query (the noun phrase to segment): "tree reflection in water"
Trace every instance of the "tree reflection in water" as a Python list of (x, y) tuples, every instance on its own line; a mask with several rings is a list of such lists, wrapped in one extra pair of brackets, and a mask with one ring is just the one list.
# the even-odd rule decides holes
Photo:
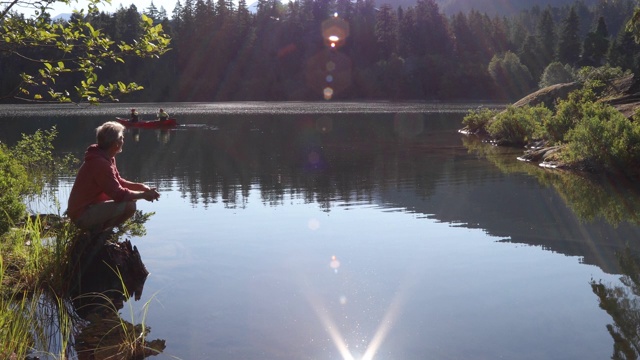
[[(542, 185), (554, 188), (575, 215), (583, 221), (593, 221), (600, 218), (615, 226), (625, 222), (633, 224), (640, 224), (640, 194), (634, 182), (626, 177), (613, 175), (599, 175), (574, 172), (556, 169), (546, 169), (530, 163), (521, 161), (514, 161), (515, 152), (512, 150), (494, 146), (484, 143), (479, 139), (472, 137), (463, 140), (465, 146), (469, 151), (485, 158), (495, 164), (505, 174), (522, 173), (534, 176)], [(517, 148), (517, 154), (521, 154), (521, 150)]]
[(614, 346), (612, 359), (637, 359), (640, 355), (640, 258), (628, 248), (618, 254), (619, 265), (623, 270), (623, 274), (620, 280), (624, 286), (609, 285), (594, 281), (591, 282), (592, 291), (598, 296), (601, 308), (611, 316), (614, 323), (606, 326), (614, 341)]
[[(464, 144), (468, 151), (479, 155), (491, 161), (504, 173), (523, 173), (534, 176), (541, 184), (555, 189), (575, 215), (583, 221), (593, 221), (597, 219), (603, 219), (614, 226), (627, 222), (631, 224), (640, 224), (640, 195), (635, 187), (627, 178), (614, 176), (598, 176), (558, 170), (544, 169), (532, 164), (520, 161), (513, 161), (514, 151), (489, 145), (476, 138), (464, 138)], [(599, 299), (600, 307), (611, 316), (613, 323), (606, 326), (614, 341), (612, 360), (638, 359), (640, 355), (640, 257), (637, 250), (628, 246), (615, 254), (622, 275), (620, 279), (622, 286), (604, 283), (592, 280), (590, 286)]]
[[(71, 249), (71, 265), (69, 271), (70, 293), (75, 310), (82, 320), (79, 327), (79, 333), (75, 338), (75, 350), (79, 360), (118, 359), (141, 359), (161, 353), (165, 348), (165, 340), (147, 341), (150, 329), (144, 322), (144, 317), (140, 324), (135, 325), (121, 318), (119, 312), (132, 296), (139, 301), (148, 273), (137, 249), (128, 239), (120, 240), (129, 231), (124, 227), (115, 232), (111, 231), (104, 232), (92, 237), (86, 233), (78, 234)], [(131, 223), (139, 225), (137, 229), (133, 226), (133, 232), (143, 232), (141, 225), (150, 217), (138, 211)], [(144, 304), (145, 314), (149, 303)]]

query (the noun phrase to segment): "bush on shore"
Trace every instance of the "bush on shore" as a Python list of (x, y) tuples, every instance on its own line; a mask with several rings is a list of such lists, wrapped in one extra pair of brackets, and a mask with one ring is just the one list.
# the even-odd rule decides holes
[(582, 105), (580, 121), (566, 133), (567, 145), (566, 150), (562, 154), (562, 158), (572, 164), (583, 164), (587, 167), (607, 168), (625, 171), (629, 168), (634, 168), (640, 161), (640, 125), (638, 121), (633, 121), (625, 117), (613, 107), (600, 103), (590, 102)]
[(471, 112), (464, 118), (463, 123), (468, 129), (475, 129), (475, 133), (487, 132), (495, 143), (500, 145), (523, 146), (541, 142), (549, 146), (559, 146), (560, 150), (555, 159), (560, 161), (562, 166), (571, 168), (612, 171), (632, 173), (640, 162), (640, 114), (631, 119), (627, 118), (612, 106), (599, 101), (596, 93), (607, 78), (619, 72), (613, 70), (588, 68), (581, 71), (584, 81), (584, 87), (571, 93), (566, 100), (559, 100), (553, 112), (542, 105), (535, 106), (509, 107), (503, 112), (488, 112), (484, 110)]
[(543, 124), (553, 113), (541, 104), (537, 106), (526, 106), (518, 108), (512, 107), (508, 107), (505, 111), (498, 114), (487, 126), (488, 133), (502, 145), (510, 145), (514, 146), (521, 145), (525, 145), (530, 142), (537, 140), (543, 137)]

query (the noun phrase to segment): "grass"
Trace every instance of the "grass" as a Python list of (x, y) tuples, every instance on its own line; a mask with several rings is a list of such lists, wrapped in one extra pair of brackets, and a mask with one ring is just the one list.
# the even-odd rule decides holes
[[(43, 218), (36, 215), (0, 237), (0, 359), (24, 359), (28, 356), (43, 356), (59, 360), (74, 358), (82, 351), (91, 352), (95, 359), (139, 359), (162, 352), (164, 348), (164, 339), (147, 342), (146, 337), (150, 330), (145, 323), (150, 300), (145, 303), (142, 323), (134, 326), (135, 318), (131, 307), (131, 323), (120, 317), (118, 306), (110, 299), (108, 294), (93, 294), (101, 303), (101, 310), (84, 319), (80, 318), (70, 296), (69, 268), (71, 259), (70, 250), (79, 231), (72, 225), (54, 218)], [(150, 216), (138, 214), (131, 225), (122, 227), (115, 236), (126, 234), (144, 234), (142, 223)], [(127, 299), (129, 295), (118, 269), (112, 269), (121, 280), (123, 292), (115, 295)], [(93, 340), (102, 331), (98, 341)]]

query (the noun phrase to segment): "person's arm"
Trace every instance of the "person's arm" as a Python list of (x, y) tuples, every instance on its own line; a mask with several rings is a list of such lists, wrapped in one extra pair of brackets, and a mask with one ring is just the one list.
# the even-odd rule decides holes
[(159, 192), (155, 188), (151, 188), (146, 185), (142, 183), (138, 183), (132, 182), (122, 178), (119, 178), (120, 184), (125, 188), (129, 189), (131, 193), (132, 200), (143, 199), (150, 201), (158, 200), (160, 196)]
[(131, 190), (130, 193), (130, 200), (134, 200), (143, 199), (149, 201), (159, 200), (160, 195), (158, 191), (154, 188), (148, 188), (147, 186), (147, 190), (139, 190), (141, 191)]
[(98, 177), (102, 182), (101, 186), (104, 192), (115, 201), (128, 201), (142, 199), (149, 201), (159, 200), (160, 195), (155, 188), (151, 188), (141, 183), (132, 182), (122, 178), (119, 173), (115, 165), (115, 161), (114, 161), (108, 165), (101, 164), (100, 170), (105, 172), (104, 174)]
[(137, 191), (146, 191), (150, 189), (151, 188), (142, 183), (131, 182), (131, 181), (121, 178), (119, 178), (119, 181), (122, 186), (130, 190)]

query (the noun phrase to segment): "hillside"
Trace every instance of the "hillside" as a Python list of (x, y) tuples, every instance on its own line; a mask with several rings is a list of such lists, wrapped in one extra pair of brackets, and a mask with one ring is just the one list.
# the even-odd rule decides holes
[[(435, 0), (439, 6), (441, 11), (446, 14), (451, 15), (460, 12), (466, 13), (471, 10), (475, 10), (492, 15), (511, 15), (523, 10), (529, 9), (536, 5), (543, 8), (550, 4), (555, 7), (559, 7), (573, 4), (576, 0)], [(416, 0), (377, 0), (376, 2), (379, 6), (386, 3), (396, 7), (401, 6), (404, 8), (411, 6), (415, 6)], [(588, 6), (595, 4), (598, 0), (584, 0), (584, 4)]]

